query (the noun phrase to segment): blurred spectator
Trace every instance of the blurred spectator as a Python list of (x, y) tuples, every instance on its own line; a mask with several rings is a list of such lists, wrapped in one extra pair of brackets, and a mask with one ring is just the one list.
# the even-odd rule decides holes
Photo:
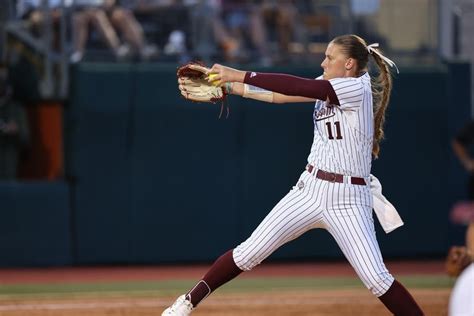
[(240, 52), (243, 58), (253, 57), (251, 56), (245, 56), (244, 48), (248, 42), (256, 52), (256, 56), (260, 64), (265, 65), (270, 65), (272, 61), (269, 51), (266, 32), (262, 14), (260, 8), (260, 4), (250, 0), (222, 0), (223, 6), (223, 15), (225, 24), (229, 29), (231, 35), (239, 41), (240, 45)]
[(464, 225), (468, 225), (465, 240), (465, 246), (451, 246), (445, 261), (445, 266), (447, 274), (452, 277), (458, 277), (465, 268), (474, 261), (474, 202), (458, 202), (453, 208), (450, 213), (451, 221), (456, 224)]
[(165, 55), (187, 55), (187, 41), (186, 34), (191, 23), (189, 18), (188, 9), (181, 1), (169, 0), (121, 0), (121, 4), (128, 9), (134, 12), (134, 13), (154, 43), (163, 48)]
[(150, 33), (155, 35), (155, 41), (163, 50), (164, 54), (173, 58), (177, 58), (182, 62), (190, 58), (191, 49), (194, 58), (208, 62), (223, 55), (227, 61), (232, 61), (239, 44), (229, 33), (222, 21), (221, 12), (221, 0), (122, 0), (126, 5), (134, 11), (138, 19)]
[(29, 129), (25, 112), (23, 108), (19, 103), (12, 99), (12, 91), (8, 79), (8, 69), (0, 64), (0, 179), (12, 180), (16, 179), (19, 155), (21, 151), (29, 144)]
[(456, 223), (461, 224), (468, 225), (468, 228), (466, 232), (466, 245), (469, 252), (474, 254), (474, 159), (470, 153), (473, 149), (472, 146), (474, 143), (474, 120), (470, 120), (458, 133), (454, 138), (452, 142), (452, 147), (455, 154), (468, 174), (469, 178), (467, 188), (467, 194), (469, 202), (462, 202), (455, 205), (451, 213), (451, 220)]
[(377, 30), (374, 19), (380, 8), (380, 0), (351, 0), (350, 5), (353, 21), (354, 29), (355, 33), (365, 38), (368, 42), (368, 44), (376, 42), (380, 43), (382, 47), (386, 48), (389, 46), (386, 39), (380, 35), (380, 34)]
[(63, 9), (71, 6), (73, 1), (73, 0), (50, 0), (46, 0), (46, 5), (44, 8), (42, 0), (17, 0), (17, 16), (27, 22), (27, 26), (33, 35), (39, 37), (44, 33), (44, 28), (47, 16), (45, 15), (49, 14), (51, 19), (53, 34), (53, 47), (58, 51), (60, 46), (59, 42), (59, 32), (60, 18), (63, 13)]
[(277, 58), (284, 62), (289, 58), (290, 50), (290, 45), (293, 40), (300, 43), (305, 42), (305, 32), (300, 22), (301, 17), (298, 11), (296, 4), (294, 0), (263, 0), (260, 5), (260, 9), (269, 38), (273, 36), (278, 43)]
[(450, 216), (451, 222), (462, 225), (466, 225), (468, 226), (465, 239), (466, 241), (466, 250), (469, 255), (474, 259), (474, 201), (467, 202), (460, 202), (455, 205), (451, 211)]
[(220, 1), (202, 0), (191, 3), (187, 2), (190, 9), (191, 25), (191, 32), (192, 44), (195, 55), (202, 59), (210, 59), (220, 55), (228, 62), (234, 62), (238, 58), (239, 48), (239, 42), (235, 37), (230, 34), (228, 29), (224, 23), (221, 16), (222, 10), (222, 5)]
[[(131, 11), (122, 7), (113, 0), (75, 0), (76, 10), (73, 15), (74, 47), (74, 51), (71, 57), (71, 62), (75, 63), (81, 61), (84, 55), (87, 40), (89, 32), (89, 26), (92, 25), (97, 29), (107, 44), (113, 51), (115, 55), (119, 60), (124, 59), (133, 55), (138, 55), (141, 59), (146, 60), (156, 55), (157, 51), (155, 46), (146, 44), (144, 33), (142, 28)], [(117, 31), (122, 35), (123, 41), (127, 44), (122, 44)]]
[(459, 160), (468, 174), (469, 174), (468, 187), (468, 192), (467, 190), (469, 200), (474, 201), (474, 160), (470, 153), (471, 146), (474, 142), (474, 121), (472, 120), (464, 126), (458, 133), (453, 140), (452, 143), (453, 150), (456, 156)]
[[(283, 62), (288, 60), (291, 49), (290, 45), (293, 41), (301, 43), (305, 42), (305, 31), (301, 23), (298, 9), (294, 0), (250, 0), (244, 1), (240, 0), (223, 0), (223, 14), (226, 25), (229, 29), (231, 35), (238, 40), (240, 48), (243, 52), (246, 46), (250, 46), (256, 52), (256, 56), (250, 57), (257, 57), (259, 62), (263, 65), (271, 65), (274, 61)], [(274, 50), (276, 54), (272, 56), (273, 51), (270, 42), (276, 42), (278, 47)]]
[[(42, 0), (17, 0), (17, 16), (31, 23), (31, 26), (35, 33), (41, 32), (41, 30), (45, 21), (45, 14), (43, 6)], [(46, 0), (46, 7), (51, 15), (52, 20), (53, 24), (58, 22), (61, 14), (61, 9), (63, 4), (61, 0)], [(73, 1), (74, 0), (64, 0), (64, 7), (70, 7)]]

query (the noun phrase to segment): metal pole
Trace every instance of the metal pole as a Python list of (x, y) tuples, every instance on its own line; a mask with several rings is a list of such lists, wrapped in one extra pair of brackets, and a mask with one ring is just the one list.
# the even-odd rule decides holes
[(44, 18), (42, 36), (45, 50), (44, 53), (44, 76), (40, 84), (40, 91), (43, 98), (49, 98), (53, 96), (54, 87), (52, 78), (53, 68), (51, 52), (52, 48), (52, 21), (51, 12), (49, 6), (48, 0), (41, 0), (41, 8), (42, 14)]
[(8, 20), (9, 19), (10, 7), (11, 4), (9, 0), (5, 2), (0, 2), (0, 61), (4, 62), (5, 58), (6, 44), (6, 36), (5, 27)]
[(67, 34), (67, 25), (66, 16), (69, 12), (68, 8), (65, 4), (65, 0), (61, 0), (61, 11), (59, 29), (60, 27), (60, 43), (61, 47), (60, 70), (60, 83), (59, 94), (60, 98), (65, 99), (68, 93), (69, 77), (69, 58), (66, 34)]

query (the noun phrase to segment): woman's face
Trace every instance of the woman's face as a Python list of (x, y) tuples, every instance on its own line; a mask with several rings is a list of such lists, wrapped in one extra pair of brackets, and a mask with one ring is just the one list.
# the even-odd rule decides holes
[(340, 46), (331, 42), (328, 45), (325, 54), (325, 58), (321, 65), (324, 71), (323, 78), (326, 80), (337, 78), (345, 77), (347, 72), (346, 68), (349, 58), (341, 51)]

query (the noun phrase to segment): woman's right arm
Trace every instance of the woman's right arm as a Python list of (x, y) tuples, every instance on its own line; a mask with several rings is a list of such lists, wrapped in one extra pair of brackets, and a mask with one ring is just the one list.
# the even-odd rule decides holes
[(272, 103), (279, 103), (277, 104), (287, 103), (315, 102), (316, 99), (304, 97), (296, 96), (290, 96), (279, 93), (268, 91), (255, 91), (249, 92), (249, 86), (245, 84), (238, 82), (234, 82), (230, 84), (230, 93), (236, 95), (261, 101)]
[(247, 72), (218, 64), (214, 64), (209, 73), (214, 75), (212, 80), (223, 83), (232, 82), (244, 83), (282, 94), (288, 96), (293, 96), (298, 98), (303, 97), (307, 99), (328, 101), (332, 105), (340, 105), (338, 98), (330, 82), (326, 80), (318, 80), (310, 79), (284, 74)]

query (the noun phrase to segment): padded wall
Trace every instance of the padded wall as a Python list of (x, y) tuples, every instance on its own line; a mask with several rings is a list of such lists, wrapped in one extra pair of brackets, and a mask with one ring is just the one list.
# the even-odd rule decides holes
[(82, 66), (81, 71), (75, 72), (72, 88), (72, 98), (68, 107), (66, 139), (68, 151), (66, 156), (68, 160), (67, 168), (73, 192), (75, 229), (77, 241), (75, 259), (80, 263), (119, 262), (130, 262), (131, 246), (131, 237), (130, 224), (132, 219), (131, 182), (131, 115), (134, 103), (131, 91), (133, 69), (128, 65), (116, 65), (112, 68), (95, 64)]
[(62, 182), (2, 182), (0, 184), (0, 266), (14, 266), (63, 265), (72, 263), (72, 247), (71, 242), (69, 189), (66, 183)]

